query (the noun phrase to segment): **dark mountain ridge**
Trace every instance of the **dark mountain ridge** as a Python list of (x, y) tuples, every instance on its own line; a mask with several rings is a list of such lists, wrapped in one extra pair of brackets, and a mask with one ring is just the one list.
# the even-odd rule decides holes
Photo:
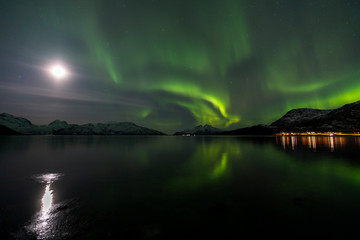
[(21, 135), (21, 133), (15, 131), (5, 126), (0, 125), (0, 135)]

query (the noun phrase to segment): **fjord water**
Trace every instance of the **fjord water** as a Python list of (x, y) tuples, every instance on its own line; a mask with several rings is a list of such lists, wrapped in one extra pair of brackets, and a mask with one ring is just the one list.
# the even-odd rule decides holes
[(346, 235), (356, 231), (360, 212), (360, 137), (309, 137), (305, 136), (269, 137), (220, 137), (124, 136), (14, 136), (0, 138), (0, 239), (190, 239), (202, 237), (217, 237), (221, 239), (239, 238), (244, 236), (269, 235), (296, 237), (306, 235)]

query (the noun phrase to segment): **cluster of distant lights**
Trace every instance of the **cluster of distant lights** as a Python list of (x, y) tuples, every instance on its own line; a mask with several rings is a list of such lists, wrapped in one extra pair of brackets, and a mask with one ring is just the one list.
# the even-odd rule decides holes
[(337, 132), (282, 132), (275, 134), (278, 136), (342, 136), (346, 135), (351, 136), (360, 136), (360, 133), (358, 132), (349, 133)]

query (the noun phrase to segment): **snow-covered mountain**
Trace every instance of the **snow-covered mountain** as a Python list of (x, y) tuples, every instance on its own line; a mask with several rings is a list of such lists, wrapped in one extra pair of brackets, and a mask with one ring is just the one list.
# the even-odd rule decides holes
[(282, 117), (269, 125), (257, 125), (219, 133), (225, 135), (268, 135), (275, 134), (282, 131), (301, 132), (307, 131), (314, 132), (326, 132), (330, 131), (339, 132), (360, 132), (360, 101), (348, 104), (336, 109), (324, 110), (306, 108), (294, 109), (289, 111)]
[(282, 117), (271, 124), (271, 126), (280, 127), (280, 128), (297, 127), (301, 127), (305, 125), (303, 124), (313, 124), (311, 123), (318, 120), (318, 119), (323, 117), (327, 115), (331, 110), (323, 110), (307, 108), (301, 108), (299, 109), (294, 109), (289, 111)]
[(24, 132), (32, 131), (33, 128), (36, 128), (30, 121), (24, 118), (14, 116), (10, 114), (6, 113), (2, 113), (1, 115), (0, 113), (0, 125), (4, 126), (8, 128), (17, 132), (26, 133)]
[(73, 124), (69, 124), (64, 121), (56, 120), (47, 125), (36, 125), (32, 124), (29, 120), (11, 115), (3, 112), (0, 116), (0, 125), (19, 133), (26, 134), (42, 135), (44, 134), (67, 135), (165, 135), (162, 132), (155, 130), (139, 126), (133, 123), (127, 122), (105, 123), (100, 123), (92, 124), (92, 123), (81, 125)]
[(54, 131), (55, 131), (65, 128), (69, 127), (69, 125), (66, 121), (56, 120), (54, 121), (49, 124), (48, 123), (48, 127), (52, 129)]
[(223, 130), (213, 127), (207, 124), (203, 126), (201, 125), (197, 126), (192, 129), (186, 129), (182, 131), (174, 133), (174, 135), (181, 135), (185, 134), (198, 135), (211, 135), (216, 134), (223, 131)]
[(280, 130), (284, 130), (288, 131), (292, 130), (303, 131), (342, 131), (349, 132), (360, 131), (360, 101), (348, 104), (347, 104), (339, 108), (331, 110), (322, 110), (305, 108), (299, 109), (295, 109), (288, 112), (281, 118), (270, 125), (270, 126), (279, 128)]

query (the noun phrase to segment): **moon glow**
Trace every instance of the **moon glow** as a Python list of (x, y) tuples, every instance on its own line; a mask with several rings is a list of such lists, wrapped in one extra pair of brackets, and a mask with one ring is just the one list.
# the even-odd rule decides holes
[(49, 68), (50, 74), (56, 79), (64, 79), (68, 74), (67, 70), (64, 66), (57, 64), (58, 65), (54, 65)]

